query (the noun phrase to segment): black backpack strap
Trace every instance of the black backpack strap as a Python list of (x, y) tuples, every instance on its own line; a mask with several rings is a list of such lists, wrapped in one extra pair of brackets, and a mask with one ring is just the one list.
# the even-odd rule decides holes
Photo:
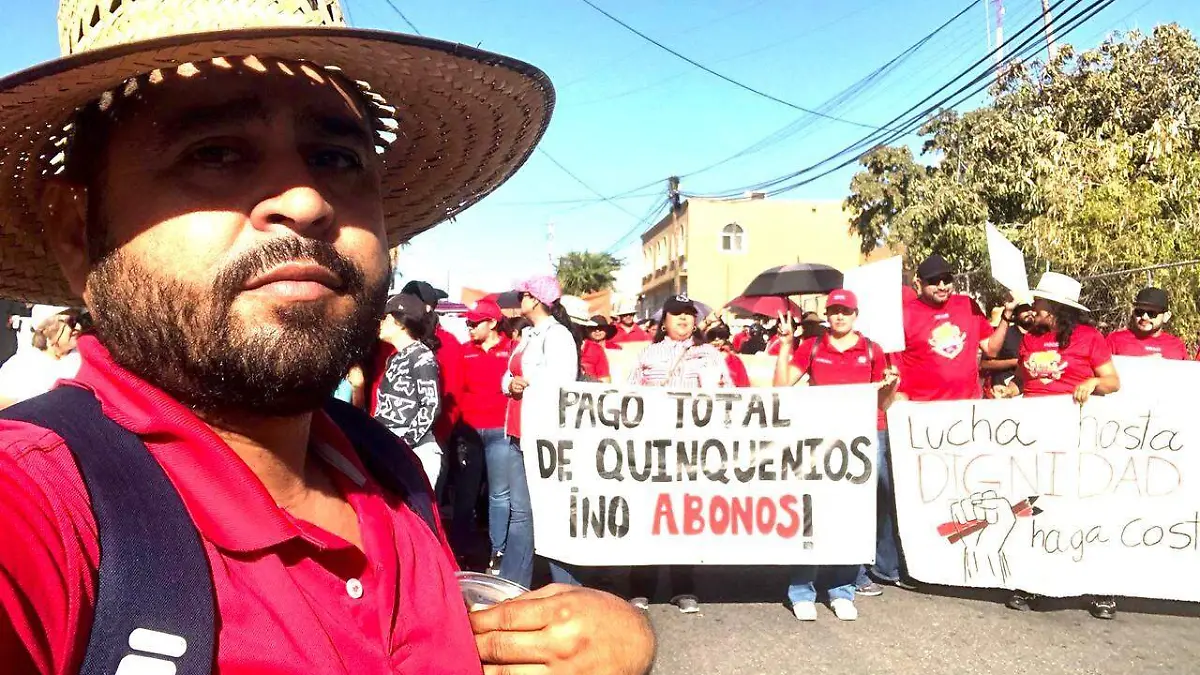
[[(97, 527), (100, 555), (94, 616), (80, 675), (111, 675), (123, 667), (136, 672), (139, 661), (168, 661), (179, 675), (210, 675), (214, 668), (215, 640), (215, 605), (211, 571), (198, 533), (174, 486), (139, 437), (106, 417), (93, 393), (78, 387), (65, 386), (3, 410), (0, 417), (25, 422), (56, 432), (73, 454), (88, 492)], [(159, 672), (168, 664), (159, 662)]]
[(355, 448), (368, 471), (384, 488), (399, 495), (412, 510), (419, 515), (437, 536), (438, 530), (431, 489), (424, 471), (415, 455), (397, 436), (365, 412), (348, 403), (331, 398), (325, 406), (326, 412)]

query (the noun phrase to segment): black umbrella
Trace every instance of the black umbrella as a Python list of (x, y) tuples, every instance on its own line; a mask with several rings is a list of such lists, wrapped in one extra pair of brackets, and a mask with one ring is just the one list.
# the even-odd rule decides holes
[(843, 273), (827, 265), (811, 263), (800, 263), (771, 268), (759, 274), (747, 287), (742, 295), (751, 297), (770, 296), (784, 296), (827, 293), (843, 286)]

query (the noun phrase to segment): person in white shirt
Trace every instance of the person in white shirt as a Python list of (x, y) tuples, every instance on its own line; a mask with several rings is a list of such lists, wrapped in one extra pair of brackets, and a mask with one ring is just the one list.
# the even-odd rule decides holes
[(48, 392), (58, 380), (74, 378), (80, 366), (80, 358), (75, 349), (80, 330), (79, 314), (71, 309), (43, 318), (33, 329), (30, 347), (19, 349), (16, 354), (0, 366), (0, 409)]
[[(504, 578), (528, 587), (532, 581), (533, 565), (533, 530), (532, 511), (520, 442), (521, 434), (521, 405), (527, 388), (541, 389), (576, 381), (579, 374), (579, 338), (570, 325), (570, 319), (561, 303), (562, 291), (555, 277), (543, 276), (522, 281), (515, 290), (519, 294), (521, 314), (533, 324), (524, 330), (520, 342), (514, 350), (501, 384), (502, 391), (509, 399), (506, 421), (506, 432), (510, 439), (510, 450), (507, 465), (507, 480), (491, 481), (489, 503), (496, 506), (507, 501), (509, 518), (504, 547), (493, 554), (491, 569)], [(576, 583), (574, 576), (552, 561), (551, 570), (555, 583)], [(503, 474), (494, 467), (488, 474), (491, 479)]]

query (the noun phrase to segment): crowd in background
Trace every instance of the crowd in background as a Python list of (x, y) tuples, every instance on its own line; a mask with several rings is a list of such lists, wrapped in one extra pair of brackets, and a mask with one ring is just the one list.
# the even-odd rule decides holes
[[(1111, 356), (1122, 355), (1188, 359), (1183, 342), (1168, 332), (1169, 294), (1147, 287), (1133, 299), (1128, 325), (1105, 336), (1092, 324), (1079, 300), (1081, 284), (1063, 274), (1047, 273), (1028, 297), (1013, 297), (989, 316), (972, 298), (955, 293), (955, 271), (937, 254), (919, 264), (912, 287), (902, 287), (905, 351), (889, 354), (855, 329), (859, 299), (849, 290), (835, 289), (824, 298), (824, 318), (813, 312), (736, 320), (728, 311), (706, 313), (701, 305), (682, 295), (669, 298), (652, 319), (638, 321), (634, 310), (619, 306), (612, 317), (593, 314), (584, 300), (564, 294), (553, 276), (534, 277), (517, 284), (515, 309), (506, 313), (492, 300), (479, 301), (466, 314), (467, 341), (461, 342), (440, 323), (436, 307), (448, 294), (424, 282), (411, 282), (388, 300), (373, 354), (348, 372), (335, 396), (365, 409), (412, 449), (450, 520), (449, 538), (462, 567), (480, 569), (530, 588), (535, 580), (533, 513), (521, 447), (521, 410), (526, 391), (577, 381), (613, 383), (615, 377), (633, 386), (707, 389), (751, 386), (743, 356), (759, 354), (774, 356), (773, 386), (873, 384), (878, 388), (878, 505), (875, 561), (872, 565), (797, 567), (786, 594), (798, 620), (816, 620), (818, 595), (827, 598), (835, 615), (844, 621), (857, 618), (856, 597), (880, 595), (885, 585), (914, 588), (904, 569), (902, 546), (896, 531), (886, 409), (897, 400), (931, 401), (1069, 394), (1082, 404), (1090, 395), (1113, 393), (1121, 384)], [(44, 308), (30, 318), (29, 347), (16, 350), (0, 370), (0, 400), (6, 405), (44, 392), (79, 367), (73, 344), (88, 320), (72, 309)], [(584, 567), (548, 560), (549, 576), (554, 582), (600, 586), (626, 594), (633, 605), (645, 609), (658, 594), (660, 575), (669, 581), (671, 602), (686, 614), (700, 611), (692, 566), (619, 569)], [(628, 372), (614, 373), (608, 354), (624, 349), (639, 349)], [(1114, 598), (1093, 598), (1090, 611), (1097, 617), (1112, 618), (1117, 610)], [(1014, 609), (1029, 610), (1039, 598), (1019, 591), (1007, 603)]]

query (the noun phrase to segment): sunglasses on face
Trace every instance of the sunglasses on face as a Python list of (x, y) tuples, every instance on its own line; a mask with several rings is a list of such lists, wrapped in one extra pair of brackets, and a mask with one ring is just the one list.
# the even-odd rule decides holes
[(470, 329), (474, 329), (484, 323), (483, 321), (467, 321), (466, 326)]
[(1157, 318), (1163, 313), (1159, 311), (1147, 309), (1134, 309), (1133, 316), (1137, 318), (1145, 317), (1152, 320)]
[(926, 285), (932, 286), (951, 285), (955, 282), (953, 276), (940, 276), (932, 279), (925, 280)]

